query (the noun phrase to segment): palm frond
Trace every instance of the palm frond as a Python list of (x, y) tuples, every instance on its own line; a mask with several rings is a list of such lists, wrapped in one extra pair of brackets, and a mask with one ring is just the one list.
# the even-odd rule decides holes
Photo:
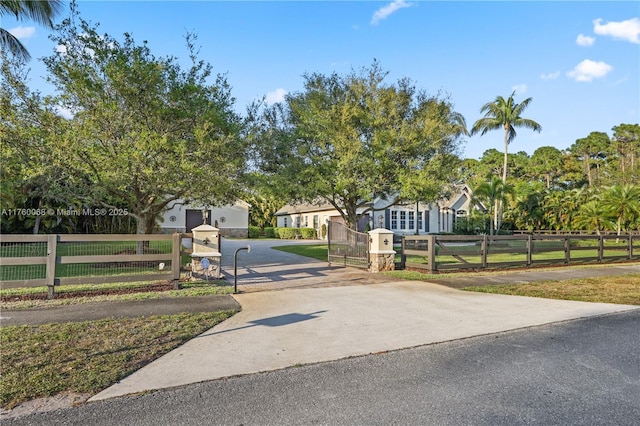
[(17, 58), (22, 61), (28, 61), (32, 58), (29, 53), (22, 43), (14, 36), (8, 31), (0, 27), (0, 45)]

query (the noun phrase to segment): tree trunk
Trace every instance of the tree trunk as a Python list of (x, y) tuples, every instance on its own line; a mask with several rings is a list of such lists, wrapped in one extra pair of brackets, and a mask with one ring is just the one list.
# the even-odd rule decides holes
[[(136, 221), (137, 219), (136, 233), (137, 235), (141, 235), (146, 234), (146, 221), (141, 217), (140, 216), (136, 217)], [(144, 252), (144, 241), (137, 241), (136, 248), (136, 254), (140, 255), (145, 253)]]
[(509, 125), (505, 123), (504, 130), (505, 128), (504, 143), (504, 155), (503, 174), (502, 179), (503, 185), (498, 201), (497, 199), (496, 218), (496, 223), (495, 230), (497, 234), (501, 226), (503, 210), (504, 188), (506, 185), (507, 174), (508, 160), (508, 142), (509, 144), (508, 135)]

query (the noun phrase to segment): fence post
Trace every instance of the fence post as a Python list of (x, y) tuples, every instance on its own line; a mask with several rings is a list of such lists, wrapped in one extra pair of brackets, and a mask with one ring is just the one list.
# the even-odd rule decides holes
[(527, 253), (527, 257), (526, 261), (528, 267), (532, 265), (532, 254), (533, 246), (532, 235), (528, 233), (527, 237), (526, 246)]
[(172, 278), (174, 286), (174, 289), (179, 289), (180, 285), (179, 284), (181, 265), (181, 233), (174, 233), (172, 236), (172, 258), (171, 265), (173, 277)]
[(405, 255), (406, 250), (405, 235), (402, 235), (401, 240), (401, 269), (403, 269), (404, 271), (406, 264), (406, 253)]
[(488, 239), (486, 234), (483, 234), (483, 237), (481, 245), (481, 257), (482, 269), (486, 269), (488, 265), (487, 259), (488, 245)]
[(629, 260), (633, 259), (633, 244), (632, 233), (630, 232), (627, 237), (628, 237), (628, 258)]
[(598, 239), (598, 262), (602, 263), (603, 262), (604, 254), (604, 236), (602, 235), (600, 235)]
[(570, 237), (565, 235), (564, 240), (565, 262), (565, 264), (569, 264), (570, 262)]
[(57, 247), (57, 243), (58, 235), (48, 235), (47, 242), (47, 253), (46, 274), (45, 278), (48, 291), (47, 298), (50, 300), (54, 298), (55, 294), (55, 273), (56, 265)]
[(436, 260), (435, 261), (436, 255), (436, 250), (435, 245), (436, 235), (428, 235), (427, 245), (428, 263), (429, 265), (430, 273), (434, 273), (437, 271)]
[(331, 222), (330, 220), (327, 224), (327, 254), (328, 266), (331, 266), (331, 256), (330, 258), (331, 252)]

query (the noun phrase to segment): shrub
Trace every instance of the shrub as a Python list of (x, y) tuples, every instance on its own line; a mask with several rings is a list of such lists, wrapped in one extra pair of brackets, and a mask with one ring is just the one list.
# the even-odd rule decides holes
[(315, 229), (313, 228), (301, 228), (300, 231), (301, 237), (304, 239), (315, 239), (317, 238), (317, 234)]
[(317, 239), (315, 228), (274, 228), (274, 233), (276, 238), (285, 239), (295, 239), (299, 238), (306, 239)]
[(276, 236), (274, 227), (265, 227), (264, 230), (265, 237), (270, 238), (275, 238)]
[(297, 228), (275, 228), (277, 237), (281, 239), (295, 239), (297, 234), (299, 234), (299, 229)]
[(251, 238), (259, 238), (261, 233), (261, 231), (260, 227), (254, 226), (249, 226), (248, 229), (248, 237)]

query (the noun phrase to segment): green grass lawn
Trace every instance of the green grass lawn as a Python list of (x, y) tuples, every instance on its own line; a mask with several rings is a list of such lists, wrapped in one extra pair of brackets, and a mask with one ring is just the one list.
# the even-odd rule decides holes
[(106, 388), (159, 357), (231, 316), (235, 311), (185, 314), (118, 319), (109, 319), (89, 322), (0, 327), (0, 334), (2, 363), (0, 363), (0, 405), (7, 410), (22, 402), (41, 397), (52, 396), (61, 392), (96, 393)]
[(640, 274), (628, 274), (630, 275), (586, 278), (558, 281), (545, 281), (508, 285), (494, 285), (464, 288), (464, 290), (478, 292), (536, 297), (555, 299), (634, 305), (640, 305)]
[(327, 261), (328, 257), (327, 246), (326, 244), (308, 244), (310, 245), (302, 244), (296, 245), (276, 246), (271, 248), (282, 251), (312, 258), (322, 261)]

